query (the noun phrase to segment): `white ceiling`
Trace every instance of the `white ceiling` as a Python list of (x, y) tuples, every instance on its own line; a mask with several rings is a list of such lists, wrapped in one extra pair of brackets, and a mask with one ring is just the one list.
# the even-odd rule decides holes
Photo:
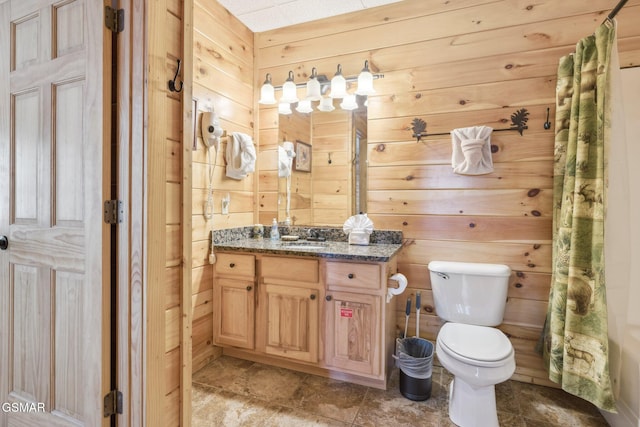
[(259, 32), (338, 15), (396, 2), (401, 0), (216, 0), (221, 4), (249, 28), (254, 32)]

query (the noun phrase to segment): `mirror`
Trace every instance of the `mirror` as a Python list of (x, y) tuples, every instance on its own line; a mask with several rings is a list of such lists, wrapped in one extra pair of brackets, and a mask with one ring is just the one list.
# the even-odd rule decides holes
[[(330, 112), (318, 111), (308, 114), (299, 113), (293, 107), (290, 115), (279, 115), (279, 126), (278, 221), (283, 222), (289, 217), (291, 225), (330, 226), (342, 226), (347, 218), (360, 212), (366, 212), (367, 152), (367, 108), (363, 106), (365, 98), (358, 97), (358, 108), (350, 111), (339, 108), (339, 100), (333, 100), (336, 108)], [(290, 173), (286, 172), (286, 153), (295, 154), (291, 159)]]

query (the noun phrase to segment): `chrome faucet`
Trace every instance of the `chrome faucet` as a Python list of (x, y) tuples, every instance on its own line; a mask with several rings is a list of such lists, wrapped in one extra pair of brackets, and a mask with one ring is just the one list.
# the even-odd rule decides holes
[(308, 229), (307, 232), (307, 240), (316, 241), (323, 241), (326, 239), (325, 238), (320, 236), (320, 232), (318, 230), (312, 229)]

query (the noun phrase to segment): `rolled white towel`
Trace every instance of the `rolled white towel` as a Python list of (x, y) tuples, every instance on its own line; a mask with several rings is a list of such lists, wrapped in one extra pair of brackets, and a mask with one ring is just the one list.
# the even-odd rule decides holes
[(451, 132), (452, 138), (452, 168), (455, 173), (466, 175), (479, 175), (493, 172), (493, 167), (490, 137), (493, 129), (487, 126), (475, 126), (464, 128), (455, 129)]

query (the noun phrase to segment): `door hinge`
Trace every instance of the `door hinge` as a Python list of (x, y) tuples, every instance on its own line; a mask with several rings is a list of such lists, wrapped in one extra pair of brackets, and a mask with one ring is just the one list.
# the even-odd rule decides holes
[(124, 205), (122, 201), (118, 200), (108, 200), (104, 202), (104, 222), (108, 224), (117, 224), (123, 222), (124, 214)]
[(104, 418), (114, 415), (123, 413), (123, 397), (122, 392), (116, 390), (112, 390), (104, 396)]
[(109, 6), (105, 6), (105, 26), (110, 30), (115, 33), (121, 33), (124, 29), (124, 9), (115, 9)]

